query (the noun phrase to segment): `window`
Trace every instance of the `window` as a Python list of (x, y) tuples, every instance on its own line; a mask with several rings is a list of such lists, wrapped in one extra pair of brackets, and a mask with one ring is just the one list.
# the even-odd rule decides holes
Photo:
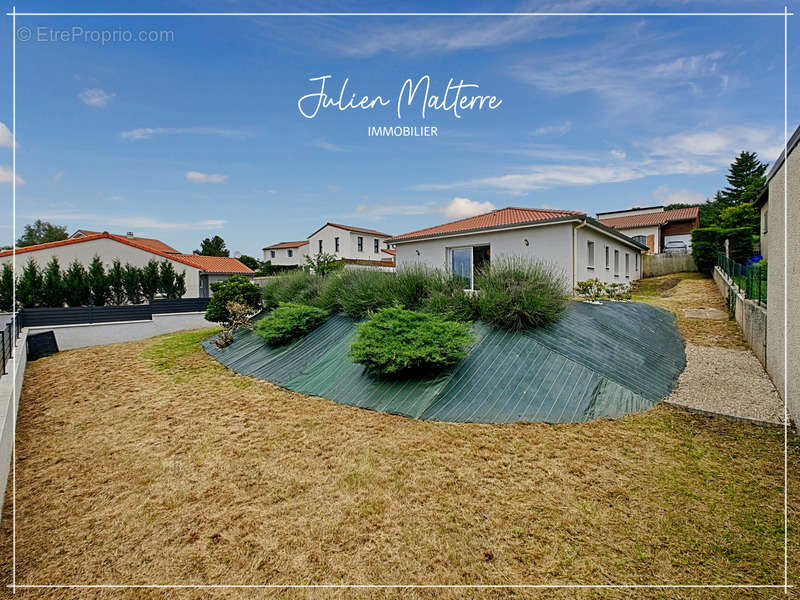
[(587, 241), (587, 268), (594, 269), (595, 262), (594, 261), (594, 247), (595, 245), (593, 241)]
[(290, 259), (293, 255), (293, 251), (292, 249), (288, 249), (287, 252), (288, 257), (290, 257)]
[(363, 252), (363, 237), (359, 236), (357, 239), (357, 248), (359, 252)]
[(609, 246), (605, 245), (605, 269), (610, 269), (610, 255)]
[(619, 252), (618, 250), (614, 250), (614, 276), (617, 277), (619, 276)]
[(318, 247), (320, 255), (322, 252), (323, 254), (323, 241), (321, 238), (318, 242)]
[(374, 241), (374, 250), (373, 250), (375, 254), (379, 253), (380, 249), (379, 243), (380, 245), (379, 239), (375, 238)]
[(768, 209), (764, 211), (762, 221), (763, 219), (763, 225), (762, 230), (764, 234), (768, 233)]
[(636, 255), (635, 253), (635, 270), (638, 274), (639, 268), (639, 256), (641, 256), (637, 253)]
[(490, 257), (490, 246), (485, 246), (463, 247), (454, 248), (450, 249), (450, 262), (452, 273), (455, 277), (463, 279), (465, 289), (474, 290), (474, 276), (475, 272), (489, 263)]
[(334, 241), (335, 243), (335, 251), (337, 254), (340, 250), (340, 239), (339, 237), (335, 237)]
[(629, 253), (625, 253), (625, 275), (628, 279), (630, 276), (630, 255)]
[(646, 245), (646, 236), (642, 235), (637, 235), (632, 237), (632, 239), (642, 244)]
[(276, 254), (275, 250), (271, 250), (270, 252), (270, 256), (271, 258), (275, 258)]

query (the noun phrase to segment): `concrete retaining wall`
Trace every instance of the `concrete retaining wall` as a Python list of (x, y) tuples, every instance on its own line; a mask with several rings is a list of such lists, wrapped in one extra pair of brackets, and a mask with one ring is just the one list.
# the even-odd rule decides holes
[(647, 254), (643, 255), (643, 277), (655, 277), (672, 273), (694, 271), (698, 271), (691, 254), (686, 253), (684, 254)]
[(205, 320), (204, 311), (194, 313), (181, 313), (153, 314), (152, 320), (131, 321), (104, 323), (32, 327), (27, 330), (31, 335), (47, 331), (54, 331), (59, 350), (66, 350), (90, 346), (102, 345), (144, 339), (164, 334), (185, 330), (217, 326), (217, 324)]
[(769, 372), (769, 360), (767, 350), (767, 310), (754, 302), (745, 298), (739, 290), (718, 267), (714, 267), (713, 278), (723, 298), (728, 299), (731, 292), (734, 300), (734, 317), (741, 327), (744, 339), (765, 368)]
[[(0, 484), (3, 495), (0, 499), (0, 514), (2, 510), (4, 494), (8, 481), (13, 451), (15, 427), (15, 421), (18, 410), (25, 369), (27, 363), (26, 350), (27, 332), (24, 328), (21, 332), (14, 350), (13, 358), (7, 362), (8, 373), (0, 377)], [(12, 374), (12, 369), (16, 373), (15, 378)]]

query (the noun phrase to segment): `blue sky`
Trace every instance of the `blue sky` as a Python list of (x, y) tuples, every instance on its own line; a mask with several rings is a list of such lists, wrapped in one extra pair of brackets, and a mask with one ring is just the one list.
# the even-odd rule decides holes
[[(34, 39), (17, 43), (17, 228), (39, 217), (68, 226), (156, 237), (189, 253), (205, 236), (221, 234), (231, 250), (258, 256), (263, 245), (305, 237), (326, 221), (343, 222), (397, 234), (498, 206), (573, 208), (591, 213), (640, 205), (703, 200), (724, 184), (724, 170), (739, 150), (756, 150), (764, 160), (774, 161), (783, 143), (783, 19), (762, 17), (499, 17), (483, 18), (19, 17), (17, 27), (29, 27)], [(396, 118), (396, 102), (405, 79), (431, 78), (431, 94), (441, 95), (450, 78), (480, 85), (477, 93), (497, 96), (503, 103), (494, 110), (466, 111), (457, 119), (449, 110), (430, 111), (422, 120), (418, 102)], [(494, 11), (714, 11), (783, 10), (784, 2), (626, 3), (579, 1), (463, 5), (461, 10)], [(299, 113), (297, 99), (320, 89), (308, 79), (331, 74), (326, 90), (334, 97), (347, 77), (350, 93), (391, 99), (390, 106), (368, 110), (323, 110), (312, 120)], [(0, 51), (0, 184), (10, 216), (10, 62), (9, 22)], [(168, 31), (172, 40), (157, 42), (42, 41), (34, 38), (74, 27), (87, 31)], [(292, 10), (322, 11), (451, 10), (446, 4), (361, 3), (292, 3)], [(288, 10), (287, 5), (241, 1), (202, 7), (186, 3), (136, 3), (136, 11)], [(436, 125), (438, 137), (377, 138), (366, 135), (369, 126)], [(791, 92), (800, 64), (790, 19), (790, 132), (797, 124), (798, 95)], [(130, 10), (129, 3), (70, 3), (73, 11)], [(19, 2), (16, 10), (65, 10), (63, 3)], [(0, 220), (0, 246), (11, 242), (10, 218)]]

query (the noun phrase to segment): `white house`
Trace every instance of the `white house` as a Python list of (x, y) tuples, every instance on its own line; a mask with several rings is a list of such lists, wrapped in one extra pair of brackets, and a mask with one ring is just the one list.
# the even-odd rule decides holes
[(647, 245), (649, 253), (656, 254), (664, 252), (665, 246), (668, 242), (682, 242), (687, 249), (691, 249), (691, 231), (700, 226), (699, 219), (699, 207), (695, 206), (677, 209), (665, 210), (662, 205), (653, 207), (637, 208), (601, 213), (597, 213), (597, 219), (603, 224), (623, 232), (627, 236)]
[[(63, 271), (76, 259), (87, 268), (96, 254), (101, 258), (105, 267), (109, 268), (114, 260), (118, 259), (123, 265), (127, 263), (141, 268), (151, 260), (172, 262), (176, 273), (186, 273), (186, 298), (210, 296), (210, 284), (227, 278), (234, 273), (252, 277), (254, 272), (235, 258), (179, 254), (177, 251), (168, 253), (155, 248), (165, 248), (174, 249), (157, 240), (149, 240), (150, 244), (144, 244), (132, 235), (120, 236), (107, 233), (84, 233), (65, 240), (24, 247), (16, 249), (16, 260), (17, 270), (21, 271), (29, 259), (33, 259), (42, 270), (52, 258), (56, 256)], [(13, 250), (0, 252), (0, 264), (11, 264), (13, 259)]]
[(574, 287), (575, 282), (596, 277), (602, 281), (628, 283), (641, 277), (641, 253), (647, 250), (647, 246), (577, 211), (507, 207), (480, 215), (396, 236), (386, 241), (396, 248), (396, 263), (398, 268), (419, 264), (435, 268), (444, 268), (465, 278), (468, 289), (474, 289), (474, 274), (476, 269), (495, 258), (520, 256), (541, 259), (563, 272), (565, 284)]
[(382, 251), (389, 248), (385, 241), (392, 236), (388, 234), (364, 228), (332, 223), (327, 223), (308, 237), (308, 252), (311, 256), (321, 253), (325, 253), (333, 255), (347, 263), (369, 265), (373, 263), (377, 266), (385, 266), (392, 257)]
[(308, 254), (309, 240), (282, 242), (263, 248), (263, 258), (264, 262), (269, 261), (272, 266), (301, 266), (305, 264), (305, 258)]

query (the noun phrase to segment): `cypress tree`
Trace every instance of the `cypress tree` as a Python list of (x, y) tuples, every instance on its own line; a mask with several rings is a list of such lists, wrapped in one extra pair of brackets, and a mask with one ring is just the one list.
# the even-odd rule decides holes
[(92, 302), (94, 306), (102, 306), (106, 304), (109, 298), (109, 290), (108, 281), (102, 261), (98, 255), (95, 255), (90, 264), (87, 272), (89, 285), (91, 290)]
[(64, 273), (62, 280), (64, 296), (68, 306), (84, 306), (89, 304), (90, 294), (90, 288), (86, 271), (82, 264), (76, 258)]
[(161, 262), (160, 269), (160, 284), (159, 288), (162, 294), (167, 298), (171, 299), (175, 298), (176, 287), (175, 282), (176, 274), (170, 261), (165, 260)]
[(142, 295), (140, 279), (141, 279), (141, 271), (138, 267), (128, 264), (126, 264), (123, 270), (123, 283), (127, 300), (129, 304), (140, 304), (142, 301)]
[(11, 312), (13, 308), (13, 301), (14, 279), (12, 266), (8, 264), (4, 264), (0, 276), (0, 311)]
[(119, 260), (115, 258), (108, 272), (107, 278), (110, 292), (110, 300), (115, 305), (121, 305), (125, 304), (126, 294), (123, 275), (124, 275), (123, 268)]
[(159, 291), (160, 287), (160, 278), (158, 262), (153, 259), (151, 259), (142, 270), (140, 279), (142, 293), (147, 301), (152, 301), (155, 296)]
[(52, 307), (62, 307), (64, 303), (64, 292), (60, 266), (57, 257), (53, 256), (46, 266), (44, 272), (42, 294), (42, 300), (43, 306)]
[(27, 262), (17, 283), (17, 300), (22, 307), (33, 307), (40, 306), (42, 301), (42, 276), (38, 266), (32, 258)]

